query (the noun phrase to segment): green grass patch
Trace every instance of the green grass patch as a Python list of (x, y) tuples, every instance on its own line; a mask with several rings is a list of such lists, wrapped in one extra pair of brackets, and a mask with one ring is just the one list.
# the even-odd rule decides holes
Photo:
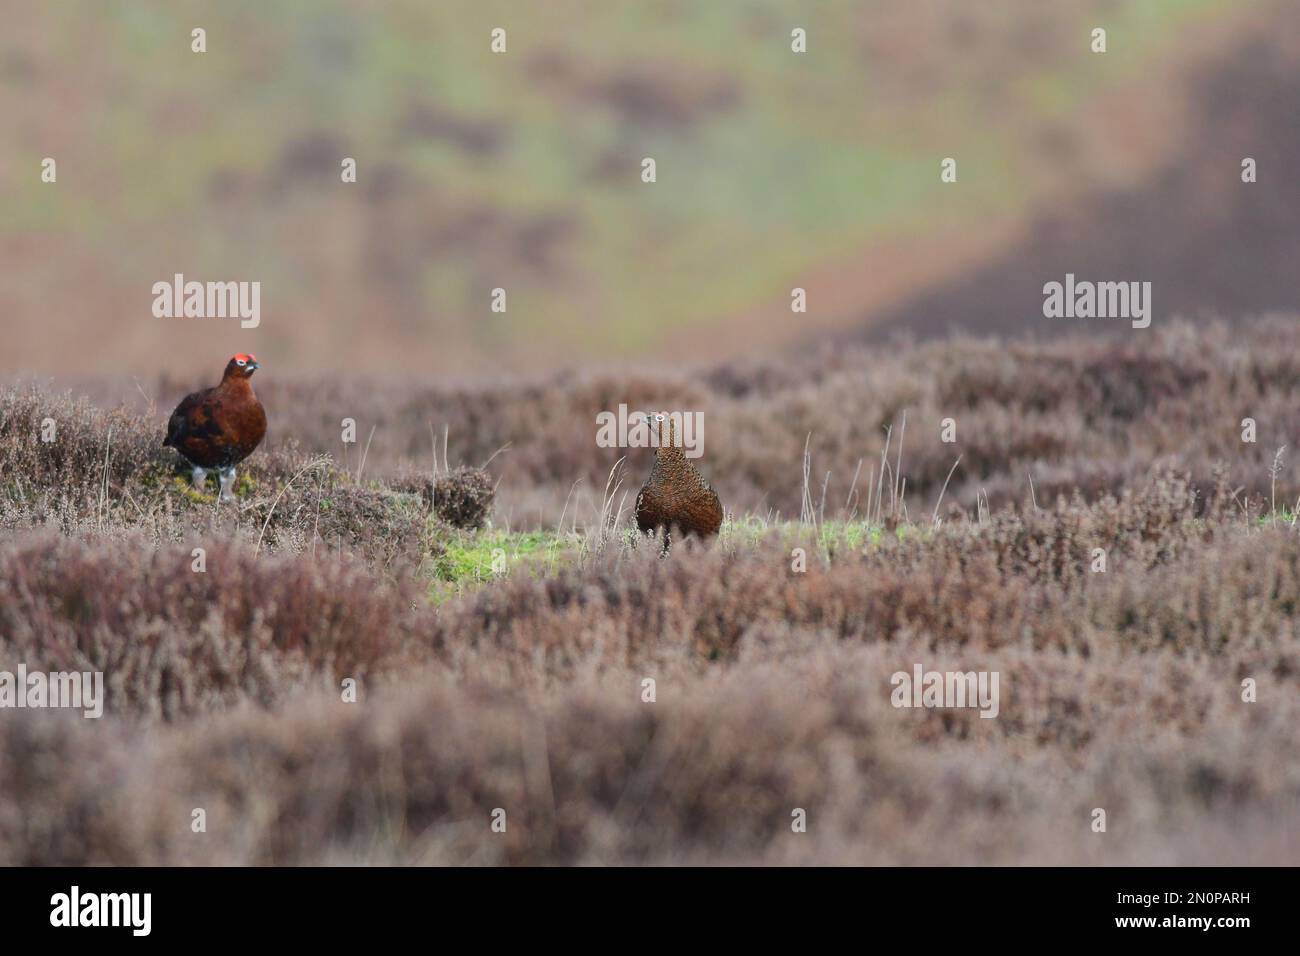
[(446, 549), (433, 560), (434, 581), (430, 593), (437, 601), (504, 577), (519, 574), (542, 576), (553, 572), (563, 564), (580, 556), (584, 549), (583, 537), (572, 533), (543, 530), (513, 532), (503, 529), (487, 529), (479, 533), (458, 532), (446, 542)]

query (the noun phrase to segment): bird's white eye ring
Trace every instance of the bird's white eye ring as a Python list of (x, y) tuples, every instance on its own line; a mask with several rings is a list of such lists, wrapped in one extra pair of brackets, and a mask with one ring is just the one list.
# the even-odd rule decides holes
[(236, 361), (239, 366), (244, 366), (246, 365), (246, 361), (241, 359), (237, 359)]

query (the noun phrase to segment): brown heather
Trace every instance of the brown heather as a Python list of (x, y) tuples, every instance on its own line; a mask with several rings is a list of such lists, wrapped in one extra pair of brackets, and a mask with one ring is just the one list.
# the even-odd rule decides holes
[[(469, 395), (396, 394), (365, 465), (313, 460), (326, 435), (304, 427), (299, 450), (274, 440), (297, 429), (275, 418), (291, 388), (275, 399), (268, 448), (247, 462), (251, 484), (234, 510), (193, 499), (175, 484), (146, 418), (20, 389), (0, 397), (0, 668), (104, 670), (109, 699), (98, 722), (58, 711), (0, 710), (0, 863), (891, 863), (1300, 863), (1300, 535), (1289, 512), (1297, 487), (1287, 456), (1270, 476), (1276, 446), (1295, 443), (1297, 359), (1279, 320), (1240, 339), (1193, 340), (1177, 327), (1123, 344), (923, 346), (874, 360), (844, 354), (819, 365), (718, 370), (681, 393), (720, 410), (706, 421), (705, 463), (714, 485), (752, 510), (799, 498), (804, 431), (816, 426), (827, 468), (879, 459), (878, 424), (908, 419), (903, 459), (910, 518), (875, 527), (736, 524), (708, 544), (685, 540), (663, 559), (655, 546), (622, 538), (571, 553), (545, 574), (525, 568), (436, 605), (428, 599), (429, 558), (456, 538), (425, 510), (415, 444), (408, 459), (378, 451), (381, 434), (450, 424), (471, 463), (501, 447), (503, 506), (606, 464), (584, 408), (642, 402), (603, 384), (483, 393), (476, 413)], [(890, 674), (925, 669), (999, 671), (1001, 714), (892, 708)], [(957, 452), (972, 472), (949, 487), (937, 526), (928, 519)], [(66, 429), (54, 448), (30, 440), (51, 407)], [(1241, 445), (1239, 421), (1249, 414), (1259, 421), (1260, 446)], [(938, 418), (957, 418), (959, 447), (937, 442)], [(1093, 807), (1107, 809), (1108, 833), (1089, 831)], [(345, 677), (360, 681), (357, 704), (339, 699)], [(808, 834), (790, 832), (793, 808), (808, 811)], [(190, 833), (193, 808), (207, 810), (207, 835)], [(190, 572), (194, 546), (206, 548), (207, 574)], [(495, 807), (507, 809), (507, 834), (488, 829)], [(793, 548), (807, 549), (807, 573), (791, 571)], [(1257, 681), (1258, 703), (1241, 701), (1243, 679)], [(1106, 549), (1107, 572), (1091, 571), (1093, 548)], [(656, 703), (641, 702), (642, 679), (656, 680)], [(973, 507), (978, 489), (988, 489), (991, 513)], [(826, 508), (840, 516), (845, 486)]]
[[(500, 478), (498, 511), (515, 526), (554, 527), (564, 509), (596, 510), (610, 470), (626, 453), (629, 483), (638, 483), (650, 466), (651, 452), (595, 447), (596, 414), (631, 407), (704, 412), (704, 455), (697, 462), (731, 511), (799, 517), (802, 455), (809, 433), (816, 496), (829, 470), (828, 511), (849, 499), (858, 460), (864, 460), (856, 491), (864, 499), (868, 475), (891, 424), (895, 450), (906, 412), (902, 470), (926, 517), (958, 454), (963, 456), (944, 498), (972, 510), (982, 490), (993, 508), (1027, 501), (1030, 467), (1040, 505), (1077, 489), (1090, 500), (1103, 492), (1142, 487), (1163, 468), (1189, 474), (1198, 485), (1212, 482), (1215, 463), (1226, 462), (1238, 484), (1254, 494), (1270, 492), (1269, 466), (1278, 447), (1287, 444), (1300, 456), (1300, 348), (1293, 318), (1272, 317), (1229, 325), (1167, 324), (1114, 339), (1078, 338), (1040, 342), (961, 339), (870, 349), (848, 344), (811, 350), (774, 362), (724, 365), (701, 373), (661, 370), (559, 376), (526, 383), (504, 380), (456, 388), (333, 381), (294, 383), (268, 377), (258, 389), (273, 418), (268, 444), (293, 434), (304, 449), (340, 455), (338, 421), (350, 415), (363, 436), (374, 430), (364, 475), (386, 477), (428, 468), (432, 443), (448, 431), (451, 458), (475, 465), (487, 461)], [(1279, 502), (1296, 503), (1300, 485), (1289, 468), (1276, 488)], [(1258, 443), (1242, 444), (1240, 421), (1249, 415), (1258, 422)], [(957, 421), (956, 444), (939, 442), (940, 422), (949, 416)], [(184, 391), (179, 383), (162, 383), (157, 401), (162, 408)], [(140, 401), (134, 390), (99, 388), (101, 394)], [(352, 447), (349, 462), (354, 470), (361, 455)]]

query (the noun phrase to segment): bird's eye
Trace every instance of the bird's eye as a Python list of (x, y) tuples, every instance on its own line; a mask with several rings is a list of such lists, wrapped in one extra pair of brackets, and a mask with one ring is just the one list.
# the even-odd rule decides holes
[(241, 367), (246, 365), (246, 361), (241, 359), (236, 359), (237, 365), (241, 366)]

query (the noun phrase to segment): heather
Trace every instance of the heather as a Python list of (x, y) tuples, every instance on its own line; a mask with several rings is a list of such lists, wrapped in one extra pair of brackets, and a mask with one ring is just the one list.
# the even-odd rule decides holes
[[(0, 861), (7, 863), (1107, 863), (1297, 863), (1299, 822), (1300, 547), (1288, 443), (1295, 362), (1279, 320), (1261, 320), (1251, 337), (1217, 340), (1214, 356), (1175, 326), (1142, 340), (1004, 345), (961, 340), (707, 371), (675, 391), (595, 379), (463, 392), (375, 387), (375, 439), (333, 455), (326, 430), (308, 428), (306, 383), (265, 389), (276, 431), (243, 471), (235, 507), (191, 491), (158, 446), (160, 416), (18, 384), (0, 399), (0, 668), (103, 670), (108, 698), (99, 721), (57, 711), (0, 710)], [(668, 555), (630, 529), (629, 508), (647, 459), (594, 447), (594, 404), (674, 403), (708, 407), (704, 468), (730, 513), (717, 540), (676, 542)], [(999, 672), (1000, 713), (893, 707), (890, 676), (921, 663), (926, 669)], [(956, 418), (959, 442), (939, 442), (939, 419)], [(1242, 444), (1241, 418), (1256, 418), (1260, 441)], [(396, 454), (386, 436), (411, 433), (410, 454)], [(192, 809), (206, 809), (208, 833), (190, 831)], [(56, 442), (38, 441), (45, 417), (59, 423)], [(790, 831), (795, 808), (807, 811), (808, 833)], [(1096, 807), (1108, 811), (1106, 834), (1089, 828)], [(489, 829), (493, 809), (507, 810), (506, 833)]]
[[(266, 445), (249, 463), (252, 476), (289, 475), (302, 455), (328, 455), (342, 472), (401, 485), (409, 476), (486, 465), (498, 494), (495, 516), (515, 528), (553, 528), (560, 522), (589, 522), (600, 509), (610, 472), (623, 457), (624, 489), (634, 497), (648, 453), (595, 446), (596, 414), (628, 408), (700, 411), (704, 417), (702, 469), (733, 514), (799, 518), (803, 510), (803, 456), (809, 451), (812, 504), (828, 518), (852, 511), (879, 479), (886, 429), (893, 429), (885, 481), (906, 477), (906, 504), (914, 521), (928, 518), (947, 480), (943, 502), (974, 511), (978, 497), (995, 509), (1029, 500), (1031, 478), (1040, 504), (1077, 491), (1087, 499), (1142, 486), (1163, 469), (1187, 474), (1199, 485), (1212, 485), (1217, 464), (1227, 465), (1243, 494), (1271, 494), (1293, 506), (1300, 491), (1289, 467), (1271, 478), (1274, 455), (1300, 431), (1300, 354), (1291, 317), (1267, 316), (1234, 324), (1168, 322), (1136, 335), (1045, 340), (956, 338), (912, 345), (903, 340), (872, 348), (842, 342), (801, 348), (782, 358), (725, 363), (701, 369), (643, 368), (442, 385), (422, 382), (289, 381), (267, 374), (257, 389), (273, 420)], [(14, 446), (17, 425), (0, 425), (0, 441), (10, 441), (5, 457), (23, 480), (74, 482), (88, 495), (99, 487), (110, 426), (109, 481), (130, 473), (149, 454), (156, 422), (194, 383), (162, 379), (143, 390), (99, 381), (81, 389), (117, 412), (100, 411), (73, 400), (55, 417), (70, 416), (77, 438), (65, 451)], [(42, 392), (43, 400), (5, 398), (5, 422), (14, 415), (26, 435), (60, 394)], [(354, 419), (358, 442), (342, 444), (340, 421)], [(1242, 419), (1256, 420), (1256, 442), (1242, 442)], [(944, 419), (953, 419), (955, 442), (940, 442)]]

